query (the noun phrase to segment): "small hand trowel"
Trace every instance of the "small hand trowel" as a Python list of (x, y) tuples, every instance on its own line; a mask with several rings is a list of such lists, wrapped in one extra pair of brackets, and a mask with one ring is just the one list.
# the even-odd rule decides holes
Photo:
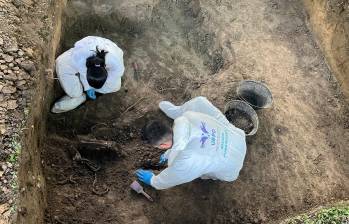
[(153, 202), (153, 200), (148, 194), (144, 192), (143, 187), (136, 181), (135, 181), (130, 185), (131, 189), (132, 189), (138, 193), (139, 194), (143, 194), (149, 201)]

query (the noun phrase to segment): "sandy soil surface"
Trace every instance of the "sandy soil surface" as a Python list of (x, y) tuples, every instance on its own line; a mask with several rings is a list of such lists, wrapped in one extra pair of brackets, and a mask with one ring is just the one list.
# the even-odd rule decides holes
[[(62, 50), (68, 49), (74, 42), (87, 35), (100, 35), (112, 39), (125, 50), (126, 73), (123, 87), (118, 93), (101, 96), (94, 102), (90, 101), (74, 111), (59, 115), (50, 115), (48, 132), (43, 156), (48, 189), (46, 217), (46, 223), (270, 223), (321, 204), (348, 199), (349, 173), (348, 155), (349, 135), (349, 108), (326, 64), (323, 57), (306, 25), (305, 13), (300, 3), (294, 1), (256, 0), (158, 1), (143, 0), (131, 1), (87, 1), (71, 0), (68, 6)], [(274, 96), (273, 108), (258, 111), (260, 126), (256, 135), (248, 138), (248, 151), (243, 169), (238, 180), (232, 183), (199, 180), (164, 191), (146, 190), (156, 201), (151, 203), (130, 191), (128, 187), (134, 179), (133, 171), (149, 159), (156, 160), (160, 152), (143, 144), (139, 137), (140, 128), (149, 118), (158, 117), (166, 119), (157, 109), (157, 103), (164, 98), (180, 104), (195, 96), (204, 95), (222, 110), (228, 100), (236, 99), (235, 92), (238, 81), (246, 79), (260, 80), (268, 85)], [(78, 143), (78, 135), (87, 135), (92, 138), (117, 142), (116, 151), (92, 151)], [(90, 165), (73, 159), (77, 150), (94, 164)], [(62, 95), (57, 84), (57, 98)]]

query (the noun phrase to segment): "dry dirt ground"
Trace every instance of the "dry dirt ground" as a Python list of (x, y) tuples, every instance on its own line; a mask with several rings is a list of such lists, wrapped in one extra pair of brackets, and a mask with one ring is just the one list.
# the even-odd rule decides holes
[[(97, 101), (90, 101), (76, 110), (65, 114), (49, 116), (48, 130), (43, 157), (48, 191), (47, 200), (46, 223), (263, 223), (276, 222), (286, 217), (319, 205), (341, 200), (348, 200), (349, 172), (348, 156), (349, 134), (349, 108), (326, 64), (321, 52), (307, 27), (305, 14), (302, 4), (297, 1), (255, 0), (207, 0), (163, 1), (139, 0), (134, 1), (118, 0), (82, 1), (72, 0), (68, 5), (63, 34), (62, 51), (71, 47), (74, 42), (87, 35), (98, 35), (113, 39), (125, 52), (126, 71), (122, 89), (118, 93), (99, 96)], [(129, 190), (128, 186), (134, 179), (134, 171), (149, 159), (156, 160), (160, 152), (143, 144), (139, 137), (140, 128), (149, 118), (158, 117), (166, 119), (157, 109), (157, 103), (164, 99), (180, 104), (193, 97), (200, 95), (206, 96), (221, 110), (227, 101), (234, 99), (237, 81), (246, 79), (263, 80), (270, 88), (274, 97), (274, 106), (270, 109), (259, 111), (260, 127), (256, 135), (248, 138), (248, 150), (243, 169), (238, 180), (232, 183), (199, 180), (164, 191), (146, 190), (156, 201), (152, 204)], [(95, 139), (116, 141), (118, 153), (92, 152), (77, 143), (77, 135), (88, 135)], [(97, 172), (85, 164), (73, 160), (75, 149), (100, 168)], [(58, 84), (56, 98), (62, 96)]]
[[(37, 68), (34, 63), (34, 59), (39, 60), (34, 49), (39, 42), (43, 43), (45, 34), (41, 34), (41, 36), (37, 33), (40, 29), (50, 31), (44, 25), (46, 21), (45, 14), (41, 9), (48, 8), (48, 4), (42, 1), (38, 8), (38, 1), (24, 0), (0, 0), (0, 223), (8, 223), (11, 215), (15, 213), (17, 195), (18, 191), (17, 174), (20, 153), (22, 148), (21, 139), (23, 132), (26, 128), (26, 121), (28, 117), (31, 102), (32, 90), (36, 88), (34, 84), (38, 76)], [(31, 18), (40, 16), (40, 22), (33, 24), (29, 24), (28, 13)], [(29, 11), (35, 7), (36, 11)]]

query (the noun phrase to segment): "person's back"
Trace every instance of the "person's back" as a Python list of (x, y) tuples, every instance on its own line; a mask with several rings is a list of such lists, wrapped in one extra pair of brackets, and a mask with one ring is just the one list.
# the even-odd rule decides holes
[[(211, 116), (199, 112), (187, 111), (179, 119), (185, 119), (188, 124), (188, 128), (191, 132), (186, 147), (183, 152), (190, 150), (193, 157), (202, 157), (201, 161), (205, 162), (207, 160), (209, 164), (205, 164), (206, 171), (202, 175), (213, 178), (229, 181), (236, 179), (239, 172), (242, 167), (246, 151), (245, 135), (243, 131), (231, 125), (226, 125), (221, 123)], [(195, 163), (200, 166), (204, 165)], [(228, 171), (225, 174), (224, 170)]]
[[(168, 131), (162, 138), (159, 134), (156, 142), (150, 143), (159, 148), (168, 149), (162, 157), (168, 160), (168, 167), (159, 174), (155, 176), (151, 172), (142, 170), (136, 172), (141, 181), (149, 184), (157, 189), (164, 189), (184, 183), (189, 182), (200, 177), (204, 179), (217, 179), (225, 181), (232, 181), (236, 179), (242, 167), (246, 152), (245, 133), (231, 124), (220, 111), (216, 108), (204, 97), (198, 97), (180, 106), (175, 106), (172, 104), (164, 101), (160, 103), (160, 108), (170, 117), (174, 119), (174, 125), (171, 131)], [(154, 130), (154, 127), (148, 125), (148, 130)]]
[(87, 97), (92, 100), (96, 99), (96, 93), (105, 94), (118, 91), (121, 87), (121, 78), (124, 72), (123, 55), (123, 51), (114, 43), (110, 40), (105, 38), (94, 36), (88, 36), (74, 43), (74, 47), (66, 51), (56, 59), (56, 72), (62, 88), (67, 95), (64, 96), (55, 103), (51, 111), (54, 113), (62, 113), (74, 109), (86, 101)]

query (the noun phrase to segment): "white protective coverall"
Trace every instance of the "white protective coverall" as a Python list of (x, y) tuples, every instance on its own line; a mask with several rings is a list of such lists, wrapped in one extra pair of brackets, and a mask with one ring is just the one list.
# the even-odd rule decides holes
[[(118, 91), (121, 87), (121, 78), (124, 72), (123, 51), (113, 42), (105, 38), (93, 36), (88, 36), (74, 43), (74, 47), (65, 52), (56, 59), (56, 72), (61, 85), (67, 95), (57, 102), (51, 111), (57, 113), (67, 111), (75, 108), (85, 101), (86, 99), (84, 92), (90, 89), (93, 89), (97, 92), (104, 94)], [(104, 85), (99, 89), (95, 89), (88, 84), (87, 77), (86, 59), (91, 56), (95, 55), (96, 47), (97, 45), (99, 50), (104, 50), (108, 52), (105, 58), (106, 69), (108, 73), (107, 79)], [(79, 76), (75, 75), (79, 72)]]
[(243, 130), (237, 128), (230, 123), (218, 108), (214, 106), (204, 97), (197, 97), (180, 106), (176, 106), (167, 101), (160, 102), (159, 107), (168, 117), (174, 119), (173, 136), (173, 144), (172, 148), (166, 151), (165, 156), (168, 160), (168, 167), (159, 174), (151, 178), (151, 186), (157, 189), (164, 189), (188, 182), (200, 177), (203, 179), (217, 179), (225, 181), (233, 181), (237, 178), (242, 167), (246, 152), (245, 134)]

